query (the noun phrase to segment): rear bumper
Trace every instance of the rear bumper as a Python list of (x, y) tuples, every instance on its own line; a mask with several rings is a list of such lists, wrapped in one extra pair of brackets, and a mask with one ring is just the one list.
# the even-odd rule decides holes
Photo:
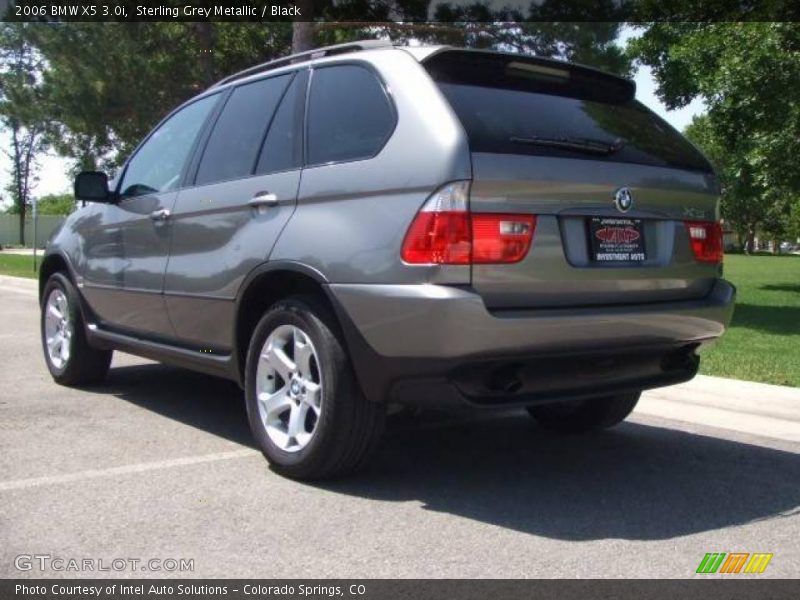
[[(433, 285), (388, 285), (330, 284), (329, 292), (340, 318), (361, 386), (370, 398), (380, 401), (407, 401), (405, 389), (418, 388), (411, 396), (419, 396), (422, 389), (438, 388), (436, 397), (452, 396), (439, 386), (454, 390), (454, 399), (484, 405), (487, 394), (500, 404), (522, 404), (602, 393), (600, 387), (643, 389), (690, 379), (698, 368), (694, 357), (694, 350), (723, 334), (732, 316), (736, 288), (724, 280), (718, 280), (709, 295), (699, 300), (635, 305), (549, 309), (489, 311), (475, 292), (467, 288)], [(486, 371), (486, 381), (506, 378), (501, 371), (525, 373), (528, 381), (504, 396), (474, 384), (474, 374)]]

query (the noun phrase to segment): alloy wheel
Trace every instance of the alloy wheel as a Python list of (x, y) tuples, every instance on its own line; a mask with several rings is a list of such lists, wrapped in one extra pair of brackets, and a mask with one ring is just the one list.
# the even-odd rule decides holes
[(57, 369), (62, 369), (67, 363), (70, 357), (70, 349), (73, 330), (68, 308), (68, 303), (65, 293), (60, 289), (53, 289), (47, 299), (45, 306), (45, 341), (48, 357), (52, 365)]
[(315, 347), (309, 336), (299, 327), (292, 325), (281, 325), (271, 332), (262, 347), (259, 357), (256, 374), (256, 393), (260, 419), (271, 441), (284, 452), (296, 452), (306, 447), (313, 437), (322, 409), (322, 382), (319, 358)]

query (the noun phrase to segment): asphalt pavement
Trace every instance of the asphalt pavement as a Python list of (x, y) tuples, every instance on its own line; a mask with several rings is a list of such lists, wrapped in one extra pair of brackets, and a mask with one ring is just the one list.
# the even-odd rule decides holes
[(358, 577), (488, 577), (501, 578), (566, 577), (711, 577), (694, 573), (707, 552), (768, 552), (774, 556), (761, 577), (800, 577), (800, 390), (701, 377), (688, 384), (647, 393), (629, 421), (608, 432), (565, 438), (543, 433), (521, 412), (490, 416), (394, 416), (379, 451), (365, 473), (346, 481), (312, 485), (293, 482), (273, 474), (249, 438), (241, 391), (232, 383), (116, 353), (107, 383), (83, 390), (54, 385), (45, 367), (39, 344), (35, 282), (0, 276), (0, 577)]

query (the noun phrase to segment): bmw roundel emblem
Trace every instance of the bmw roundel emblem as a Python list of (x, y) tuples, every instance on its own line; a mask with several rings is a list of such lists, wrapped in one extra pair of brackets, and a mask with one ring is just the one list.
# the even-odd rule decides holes
[(630, 190), (626, 187), (622, 187), (614, 192), (614, 203), (617, 209), (621, 212), (627, 212), (633, 205), (633, 198)]

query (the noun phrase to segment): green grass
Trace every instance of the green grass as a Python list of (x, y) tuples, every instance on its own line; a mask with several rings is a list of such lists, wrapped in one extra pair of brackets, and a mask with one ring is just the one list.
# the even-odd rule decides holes
[[(702, 354), (701, 373), (739, 379), (800, 387), (800, 256), (757, 256), (727, 255), (725, 259), (725, 277), (738, 287), (737, 305), (731, 328), (721, 340)], [(0, 274), (33, 278), (37, 276), (32, 269), (32, 257), (26, 256), (0, 254)]]
[(725, 255), (725, 278), (737, 286), (737, 302), (731, 328), (719, 342), (702, 354), (701, 372), (705, 374), (768, 383), (800, 387), (800, 256), (759, 256)]
[[(32, 256), (17, 255), (0, 253), (0, 275), (6, 275), (31, 278), (37, 278), (38, 274), (33, 271), (33, 261)], [(41, 261), (41, 256), (37, 256), (37, 269)]]

